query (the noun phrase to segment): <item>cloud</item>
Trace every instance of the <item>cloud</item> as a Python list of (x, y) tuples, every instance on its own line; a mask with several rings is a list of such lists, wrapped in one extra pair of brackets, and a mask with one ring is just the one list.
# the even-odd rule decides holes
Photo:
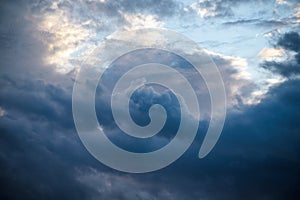
[(240, 19), (240, 20), (224, 22), (223, 24), (226, 25), (236, 26), (237, 25), (253, 25), (263, 27), (281, 27), (287, 25), (287, 22), (286, 22), (282, 20), (270, 20), (252, 19)]
[(77, 180), (95, 189), (94, 198), (100, 197), (114, 199), (136, 199), (140, 198), (151, 199), (236, 199), (274, 199), (291, 198), (297, 194), (298, 172), (299, 164), (298, 159), (300, 150), (298, 144), (300, 140), (297, 120), (300, 116), (295, 110), (299, 109), (299, 101), (300, 95), (297, 89), (300, 85), (299, 80), (291, 80), (272, 88), (259, 105), (244, 106), (243, 112), (235, 113), (229, 113), (221, 139), (211, 155), (202, 160), (197, 159), (197, 152), (199, 148), (202, 135), (198, 135), (198, 140), (183, 157), (167, 168), (154, 173), (135, 175), (116, 173), (104, 173), (94, 168), (81, 168), (77, 174)]
[(279, 74), (285, 77), (291, 77), (299, 75), (300, 71), (299, 67), (299, 63), (291, 62), (285, 62), (279, 63), (272, 61), (268, 61), (270, 62), (266, 62), (261, 65), (264, 68), (270, 70), (275, 73)]
[(277, 77), (268, 77), (262, 83), (260, 80), (255, 74), (251, 73), (250, 67), (247, 59), (235, 56), (228, 56), (221, 54), (213, 52), (208, 52), (208, 53), (219, 68), (223, 78), (225, 85), (227, 96), (227, 108), (229, 109), (238, 108), (239, 106), (250, 105), (258, 104), (265, 96), (265, 95), (271, 87), (283, 81)]
[(198, 0), (197, 2), (193, 3), (188, 8), (196, 12), (200, 17), (205, 18), (224, 17), (232, 17), (234, 14), (234, 10), (233, 8), (239, 5), (249, 3), (249, 1), (241, 0), (242, 1), (234, 0)]
[[(296, 193), (297, 185), (297, 170), (299, 166), (297, 159), (299, 151), (298, 143), (299, 141), (297, 119), (299, 119), (298, 107), (299, 97), (298, 93), (299, 81), (290, 81), (272, 89), (264, 100), (258, 105), (245, 108), (242, 113), (230, 113), (221, 139), (211, 155), (203, 160), (198, 160), (197, 153), (202, 135), (198, 135), (197, 141), (186, 155), (171, 166), (159, 172), (142, 175), (136, 175), (124, 174), (109, 170), (91, 158), (79, 141), (74, 130), (70, 127), (66, 129), (64, 124), (57, 120), (50, 124), (47, 115), (38, 112), (35, 116), (31, 117), (26, 112), (19, 114), (12, 112), (1, 119), (1, 159), (3, 164), (1, 168), (5, 171), (5, 176), (1, 180), (4, 191), (1, 195), (7, 198), (19, 198), (18, 194), (27, 199), (44, 198), (51, 199), (71, 198), (78, 199), (96, 199), (101, 197), (112, 199), (162, 199), (187, 199), (198, 198), (215, 199), (242, 198), (247, 194), (246, 199), (259, 199), (262, 195), (267, 199), (278, 199), (291, 197)], [(45, 100), (33, 101), (37, 104)], [(274, 109), (279, 114), (274, 116)], [(279, 182), (285, 182), (284, 187)], [(54, 126), (57, 122), (61, 126)]]
[[(84, 149), (79, 144), (74, 129), (71, 113), (71, 104), (72, 75), (60, 75), (53, 71), (53, 66), (44, 63), (43, 58), (46, 54), (46, 47), (37, 40), (36, 36), (37, 30), (33, 23), (26, 17), (28, 13), (26, 9), (28, 5), (23, 2), (13, 2), (2, 2), (1, 7), (5, 12), (1, 12), (0, 33), (1, 71), (0, 80), (1, 84), (0, 91), (0, 100), (1, 110), (5, 110), (5, 114), (0, 119), (1, 144), (0, 151), (1, 179), (0, 183), (2, 190), (0, 199), (59, 199), (63, 198), (80, 199), (86, 198), (88, 188), (83, 189), (85, 186), (75, 181), (72, 172), (73, 164), (81, 160), (76, 156), (84, 155)], [(71, 152), (74, 156), (65, 156)]]
[(4, 116), (6, 112), (5, 111), (4, 109), (0, 107), (0, 117)]
[(294, 14), (297, 20), (296, 21), (299, 25), (300, 21), (300, 4), (297, 4), (296, 8), (295, 9), (295, 14)]
[(44, 59), (46, 63), (55, 67), (58, 72), (65, 74), (79, 67), (82, 62), (86, 57), (104, 37), (117, 30), (138, 28), (145, 27), (161, 27), (165, 24), (161, 20), (167, 17), (182, 13), (182, 8), (181, 3), (172, 0), (162, 1), (153, 0), (141, 1), (134, 1), (130, 0), (120, 1), (75, 1), (71, 3), (68, 1), (64, 0), (62, 1), (43, 1), (43, 3), (32, 3), (27, 5), (31, 13), (27, 13), (26, 17), (37, 27), (36, 37), (47, 46), (47, 55)]
[(163, 27), (164, 23), (160, 21), (157, 19), (158, 17), (154, 15), (144, 15), (140, 13), (136, 14), (124, 14), (124, 17), (125, 19), (128, 24), (125, 28), (126, 30), (142, 28), (158, 28)]
[[(75, 42), (88, 40), (85, 30), (95, 25), (86, 18), (100, 19), (103, 15), (92, 16), (99, 11), (113, 21), (104, 21), (96, 30), (106, 30), (105, 25), (114, 21), (123, 24), (123, 18), (113, 5), (118, 5), (120, 9), (131, 11), (129, 15), (138, 18), (140, 11), (150, 9), (152, 13), (143, 13), (142, 22), (148, 17), (156, 22), (162, 17), (167, 17), (174, 13), (171, 6), (160, 3), (150, 5), (153, 1), (145, 3), (130, 1), (86, 1), (87, 9), (83, 6), (79, 8), (65, 1), (60, 1), (55, 4), (46, 1), (30, 4), (18, 1), (8, 1), (1, 4), (0, 47), (0, 116), (0, 171), (1, 199), (158, 199), (292, 199), (297, 195), (299, 182), (299, 111), (299, 79), (289, 80), (276, 86), (271, 87), (259, 103), (247, 105), (243, 104), (237, 109), (229, 111), (223, 134), (217, 146), (209, 156), (202, 160), (198, 159), (197, 154), (207, 126), (207, 122), (201, 123), (197, 138), (187, 153), (172, 165), (158, 172), (136, 175), (120, 173), (103, 166), (88, 153), (78, 138), (72, 119), (71, 102), (72, 87), (75, 74), (72, 70), (68, 73), (57, 73), (57, 65), (61, 62), (51, 63), (46, 58), (53, 55), (66, 59), (65, 55), (58, 52), (70, 49), (85, 48)], [(249, 96), (255, 89), (247, 74), (248, 60), (235, 56), (227, 56), (209, 52), (219, 66), (224, 77), (229, 96), (235, 100)], [(169, 105), (176, 111), (175, 99), (166, 93), (159, 94), (153, 89), (137, 91), (133, 104), (133, 116), (140, 123), (146, 123), (147, 119), (141, 117), (151, 100), (159, 99)], [(299, 66), (299, 48), (295, 46), (298, 36), (296, 33), (284, 35), (276, 47), (263, 53), (272, 56), (279, 48), (294, 53), (293, 59)], [(48, 21), (56, 25), (43, 32), (40, 26)], [(296, 69), (290, 68), (281, 75), (299, 74)], [(104, 109), (107, 128), (112, 123), (107, 110)], [(167, 128), (170, 132), (177, 128), (171, 123)], [(90, 17), (85, 16), (88, 10), (93, 10)], [(56, 9), (63, 9), (66, 13), (61, 14)], [(159, 14), (164, 9), (170, 9), (164, 14)], [(53, 43), (57, 50), (48, 48)], [(29, 18), (34, 12), (37, 18)], [(43, 13), (47, 13), (44, 18), (39, 18)], [(176, 114), (171, 122), (176, 123)], [(65, 21), (65, 15), (71, 18)], [(90, 39), (92, 48), (94, 41)], [(288, 64), (282, 60), (281, 64)], [(76, 17), (70, 17), (73, 13)]]
[(259, 56), (262, 60), (270, 61), (275, 60), (279, 60), (286, 59), (284, 55), (285, 55), (284, 49), (280, 48), (264, 48), (264, 49), (260, 51)]
[(295, 32), (290, 32), (285, 34), (280, 38), (277, 44), (282, 47), (288, 50), (295, 51), (295, 52), (299, 52), (300, 50), (300, 38), (299, 33)]
[(199, 1), (190, 5), (190, 9), (194, 10), (199, 16), (203, 18), (216, 17), (230, 16), (233, 15), (232, 11), (228, 5), (222, 1), (217, 1), (203, 0), (199, 0)]
[(282, 0), (276, 0), (276, 2), (274, 3), (281, 5), (288, 5), (289, 4), (288, 1)]
[(137, 200), (141, 199), (146, 200), (160, 199), (164, 199), (168, 200), (188, 198), (189, 194), (180, 193), (175, 190), (168, 189), (168, 186), (164, 187), (162, 183), (157, 184), (153, 184), (146, 181), (140, 180), (139, 178), (123, 174), (114, 174), (104, 173), (96, 169), (90, 168), (91, 169), (78, 170), (77, 178), (80, 182), (85, 184), (91, 187), (96, 191), (94, 195), (91, 199), (99, 199), (97, 198), (105, 199), (120, 200), (118, 199), (127, 200)]
[(292, 77), (299, 75), (300, 71), (300, 35), (296, 32), (288, 32), (279, 38), (277, 45), (279, 48), (283, 48), (287, 52), (291, 51), (294, 55), (292, 58), (284, 61), (279, 62), (275, 60), (276, 61), (269, 61), (263, 62), (261, 66), (266, 69), (270, 70), (275, 73), (279, 74), (287, 78)]

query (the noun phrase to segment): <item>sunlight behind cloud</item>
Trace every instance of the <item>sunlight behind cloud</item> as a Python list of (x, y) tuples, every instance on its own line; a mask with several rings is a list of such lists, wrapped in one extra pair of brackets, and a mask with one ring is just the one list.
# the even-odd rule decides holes
[[(82, 49), (86, 49), (90, 48), (88, 43), (85, 42), (90, 38), (95, 36), (94, 30), (87, 29), (85, 26), (92, 22), (91, 21), (87, 21), (80, 24), (77, 24), (70, 21), (67, 16), (65, 16), (63, 11), (57, 9), (54, 13), (50, 13), (42, 18), (38, 25), (39, 30), (43, 33), (42, 40), (48, 48), (48, 54), (45, 59), (46, 64), (54, 65), (57, 72), (62, 73), (67, 73), (74, 69), (76, 65), (75, 63), (81, 60), (81, 58), (83, 55)], [(55, 8), (58, 6), (56, 4), (52, 4), (52, 7)]]

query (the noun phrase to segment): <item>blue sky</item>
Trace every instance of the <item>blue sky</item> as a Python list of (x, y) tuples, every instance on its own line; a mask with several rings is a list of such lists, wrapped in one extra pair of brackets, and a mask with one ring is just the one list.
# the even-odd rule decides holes
[[(300, 4), (295, 0), (192, 0), (184, 1), (166, 0), (162, 1), (152, 0), (139, 1), (135, 0), (76, 0), (72, 1), (64, 0), (25, 0), (23, 1), (1, 1), (0, 6), (0, 170), (1, 199), (112, 199), (120, 200), (151, 199), (195, 199), (200, 200), (225, 199), (293, 199), (299, 195), (300, 165), (300, 128), (299, 124), (300, 80)], [(155, 51), (148, 55), (148, 60), (154, 58), (163, 63), (171, 60), (180, 66), (176, 68), (187, 76), (201, 99), (200, 106), (206, 115), (198, 120), (200, 127), (193, 143), (183, 156), (171, 165), (159, 171), (143, 174), (132, 174), (119, 172), (100, 163), (85, 149), (76, 132), (72, 114), (72, 91), (74, 82), (84, 62), (105, 38), (116, 32), (155, 27), (170, 29), (188, 37), (197, 43), (213, 60), (220, 71), (225, 84), (227, 99), (227, 115), (222, 134), (217, 144), (207, 157), (199, 160), (198, 152), (208, 127), (209, 121), (210, 104), (207, 88), (197, 84), (198, 79), (190, 65), (177, 56), (167, 56), (168, 60), (160, 60)], [(111, 89), (123, 71), (119, 69), (128, 65), (146, 61), (133, 58), (135, 54), (122, 57), (112, 65), (97, 88), (96, 99), (96, 112), (103, 128), (114, 143), (129, 151), (146, 152), (160, 148), (172, 140), (177, 129), (180, 116), (179, 103), (170, 90), (156, 86), (144, 87), (134, 93), (130, 106), (130, 111), (133, 119), (137, 124), (144, 125), (149, 124), (148, 109), (154, 103), (161, 103), (166, 107), (168, 118), (162, 131), (156, 136), (145, 141), (128, 137), (117, 126), (113, 118), (109, 104)]]

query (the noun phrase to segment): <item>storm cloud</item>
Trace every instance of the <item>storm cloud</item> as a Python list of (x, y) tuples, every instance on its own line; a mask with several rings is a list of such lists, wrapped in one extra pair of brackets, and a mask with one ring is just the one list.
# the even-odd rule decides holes
[[(72, 114), (72, 91), (75, 78), (86, 52), (98, 44), (97, 37), (102, 39), (110, 33), (138, 21), (138, 25), (144, 25), (139, 19), (152, 23), (161, 22), (173, 24), (183, 16), (196, 16), (187, 14), (189, 6), (177, 1), (127, 1), (4, 1), (0, 3), (0, 169), (0, 199), (85, 199), (89, 200), (98, 199), (126, 200), (181, 199), (249, 199), (268, 200), (294, 199), (299, 195), (300, 159), (300, 128), (299, 124), (300, 94), (299, 68), (300, 38), (297, 28), (284, 32), (277, 37), (273, 49), (283, 49), (289, 56), (283, 60), (263, 61), (256, 66), (250, 64), (258, 59), (255, 55), (250, 59), (235, 55), (227, 48), (228, 55), (207, 51), (219, 68), (224, 80), (229, 103), (227, 116), (221, 138), (211, 153), (203, 159), (198, 159), (198, 153), (210, 120), (202, 120), (195, 141), (184, 155), (171, 165), (159, 171), (143, 174), (129, 174), (116, 171), (102, 164), (87, 151), (77, 135)], [(98, 89), (96, 111), (103, 113), (102, 124), (114, 142), (132, 151), (143, 152), (158, 148), (170, 140), (177, 128), (179, 117), (178, 102), (170, 90), (163, 90), (154, 86), (141, 88), (135, 92), (131, 100), (131, 113), (134, 121), (142, 125), (149, 123), (148, 110), (153, 103), (161, 103), (169, 109), (169, 116), (165, 131), (151, 142), (137, 143), (121, 137), (121, 132), (115, 125), (107, 105), (111, 80), (121, 72), (108, 71)], [(229, 5), (238, 6), (246, 1), (194, 1), (195, 5), (213, 10), (221, 20), (235, 13)], [(275, 84), (262, 84), (256, 80), (261, 79), (259, 72), (249, 75), (249, 68), (256, 70), (262, 67)], [(189, 71), (186, 63), (179, 59), (172, 58), (190, 78), (193, 83), (193, 71)], [(229, 26), (240, 28), (240, 21), (244, 27), (252, 20), (237, 21), (233, 18), (219, 24), (234, 22)], [(203, 111), (210, 111), (207, 95), (202, 101)], [(247, 103), (247, 98), (259, 96), (259, 101)], [(222, 49), (222, 44), (228, 42), (234, 45), (236, 38), (230, 41), (225, 39), (218, 46)], [(125, 67), (126, 62), (122, 61), (115, 66), (118, 69)], [(207, 90), (196, 85), (201, 93)], [(283, 82), (276, 79), (278, 75), (284, 78)], [(238, 51), (246, 51), (252, 47), (247, 47)], [(267, 6), (265, 10), (273, 10)], [(157, 17), (152, 19), (149, 15)]]

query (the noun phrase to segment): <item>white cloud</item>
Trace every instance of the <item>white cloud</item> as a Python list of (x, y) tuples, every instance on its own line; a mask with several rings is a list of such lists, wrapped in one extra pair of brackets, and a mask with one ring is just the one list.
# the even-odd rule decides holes
[[(67, 73), (72, 70), (73, 70), (75, 66), (72, 60), (80, 60), (80, 57), (83, 56), (81, 51), (83, 48), (87, 48), (86, 44), (87, 40), (95, 35), (94, 31), (88, 29), (84, 27), (92, 21), (87, 21), (83, 23), (77, 23), (71, 22), (67, 15), (61, 10), (57, 9), (54, 13), (49, 13), (44, 15), (40, 21), (38, 21), (38, 29), (44, 33), (41, 38), (42, 42), (47, 46), (48, 53), (46, 57), (45, 56), (45, 61), (47, 64), (54, 65), (57, 71), (61, 73)], [(51, 5), (56, 5), (55, 3)]]
[(127, 30), (142, 28), (154, 28), (163, 27), (164, 23), (158, 20), (158, 17), (155, 15), (145, 15), (140, 13), (136, 14), (128, 13), (124, 13), (123, 15), (128, 24), (123, 27)]
[(200, 1), (191, 4), (190, 7), (193, 10), (201, 17), (203, 18), (208, 17), (213, 17), (218, 15), (218, 13), (216, 11), (216, 4), (213, 4), (209, 7), (204, 7), (199, 4), (206, 2), (204, 1), (206, 0), (198, 0)]

